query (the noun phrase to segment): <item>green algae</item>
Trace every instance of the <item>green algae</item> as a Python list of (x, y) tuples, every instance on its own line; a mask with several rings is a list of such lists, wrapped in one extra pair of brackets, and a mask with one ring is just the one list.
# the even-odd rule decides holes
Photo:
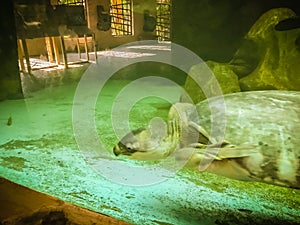
[(27, 160), (21, 157), (11, 156), (7, 157), (1, 157), (1, 162), (0, 162), (2, 167), (4, 167), (21, 172), (22, 172), (24, 167), (25, 167), (25, 162), (26, 164)]
[(1, 145), (0, 146), (1, 149), (8, 150), (22, 149), (25, 150), (33, 150), (51, 147), (51, 148), (55, 149), (59, 148), (68, 144), (68, 146), (73, 145), (73, 147), (77, 147), (73, 140), (69, 136), (60, 134), (44, 134), (42, 137), (34, 139), (26, 139), (20, 140), (22, 139), (17, 139), (11, 140)]
[(195, 170), (183, 169), (179, 174), (179, 176), (192, 182), (200, 186), (204, 186), (214, 191), (225, 194), (231, 197), (241, 197), (234, 190), (240, 190), (243, 194), (248, 196), (261, 202), (266, 202), (262, 205), (265, 209), (275, 211), (279, 209), (275, 206), (279, 202), (283, 203), (288, 209), (299, 211), (300, 209), (300, 190), (298, 189), (289, 188), (258, 182), (252, 182), (233, 180), (219, 175), (211, 174), (204, 172), (200, 172)]

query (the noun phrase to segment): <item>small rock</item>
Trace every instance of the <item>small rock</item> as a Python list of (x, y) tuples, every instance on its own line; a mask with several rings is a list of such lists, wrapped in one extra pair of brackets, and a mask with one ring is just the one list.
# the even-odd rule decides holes
[(10, 116), (7, 121), (7, 124), (8, 126), (12, 125), (12, 117)]

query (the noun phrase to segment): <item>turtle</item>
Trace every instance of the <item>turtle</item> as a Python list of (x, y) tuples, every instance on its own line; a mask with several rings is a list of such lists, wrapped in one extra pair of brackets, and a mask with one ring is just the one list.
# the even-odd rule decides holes
[(113, 151), (116, 156), (123, 155), (129, 158), (139, 160), (152, 160), (163, 159), (174, 153), (177, 161), (185, 161), (187, 168), (213, 173), (233, 179), (245, 181), (256, 181), (293, 188), (300, 188), (300, 92), (293, 91), (265, 90), (263, 91), (250, 91), (233, 93), (209, 98), (194, 105), (190, 103), (176, 103), (170, 108), (167, 121), (155, 119), (147, 126), (136, 130), (124, 136), (114, 147)]

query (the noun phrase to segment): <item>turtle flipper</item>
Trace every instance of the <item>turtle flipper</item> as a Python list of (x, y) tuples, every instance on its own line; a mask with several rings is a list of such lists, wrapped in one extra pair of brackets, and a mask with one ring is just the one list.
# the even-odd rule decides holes
[(238, 146), (232, 145), (227, 142), (220, 142), (222, 143), (217, 143), (209, 145), (205, 145), (200, 143), (194, 143), (188, 146), (191, 148), (195, 148), (195, 153), (202, 157), (202, 158), (220, 160), (231, 158), (238, 158), (247, 157), (259, 152), (256, 146), (254, 145), (243, 144)]
[[(193, 128), (197, 130), (199, 134), (199, 141), (201, 137), (206, 139), (207, 140), (207, 144), (209, 143), (213, 144), (217, 142), (214, 138), (209, 135), (208, 133), (203, 127), (196, 123), (192, 121), (191, 122), (190, 120), (188, 125)], [(203, 142), (202, 140), (201, 142)]]
[[(240, 158), (252, 156), (254, 154), (258, 153), (258, 149), (253, 145), (244, 145), (234, 146), (229, 144), (222, 147), (216, 147), (216, 144), (208, 146), (200, 143), (196, 143), (186, 147), (176, 150), (176, 161), (186, 161), (186, 167), (203, 171), (207, 170), (211, 164), (216, 165), (220, 165), (213, 162), (225, 162), (224, 166), (228, 163), (230, 159)], [(240, 175), (244, 175), (241, 172)], [(248, 176), (247, 174), (244, 176)], [(223, 169), (226, 170), (226, 168)]]
[(231, 158), (239, 158), (246, 157), (250, 156), (259, 152), (256, 145), (244, 144), (236, 146), (235, 145), (227, 144), (229, 145), (225, 145), (225, 147), (220, 148), (218, 152), (218, 157), (222, 159)]

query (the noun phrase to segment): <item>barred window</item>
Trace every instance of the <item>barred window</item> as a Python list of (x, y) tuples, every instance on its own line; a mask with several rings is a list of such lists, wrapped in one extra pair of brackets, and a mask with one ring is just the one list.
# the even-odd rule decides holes
[(115, 36), (120, 36), (133, 35), (132, 20), (132, 0), (111, 0), (111, 7), (110, 11), (111, 17), (111, 25), (112, 35)]
[(171, 0), (157, 0), (157, 4), (156, 9), (157, 15), (156, 34), (158, 40), (161, 41), (170, 41), (171, 39)]

